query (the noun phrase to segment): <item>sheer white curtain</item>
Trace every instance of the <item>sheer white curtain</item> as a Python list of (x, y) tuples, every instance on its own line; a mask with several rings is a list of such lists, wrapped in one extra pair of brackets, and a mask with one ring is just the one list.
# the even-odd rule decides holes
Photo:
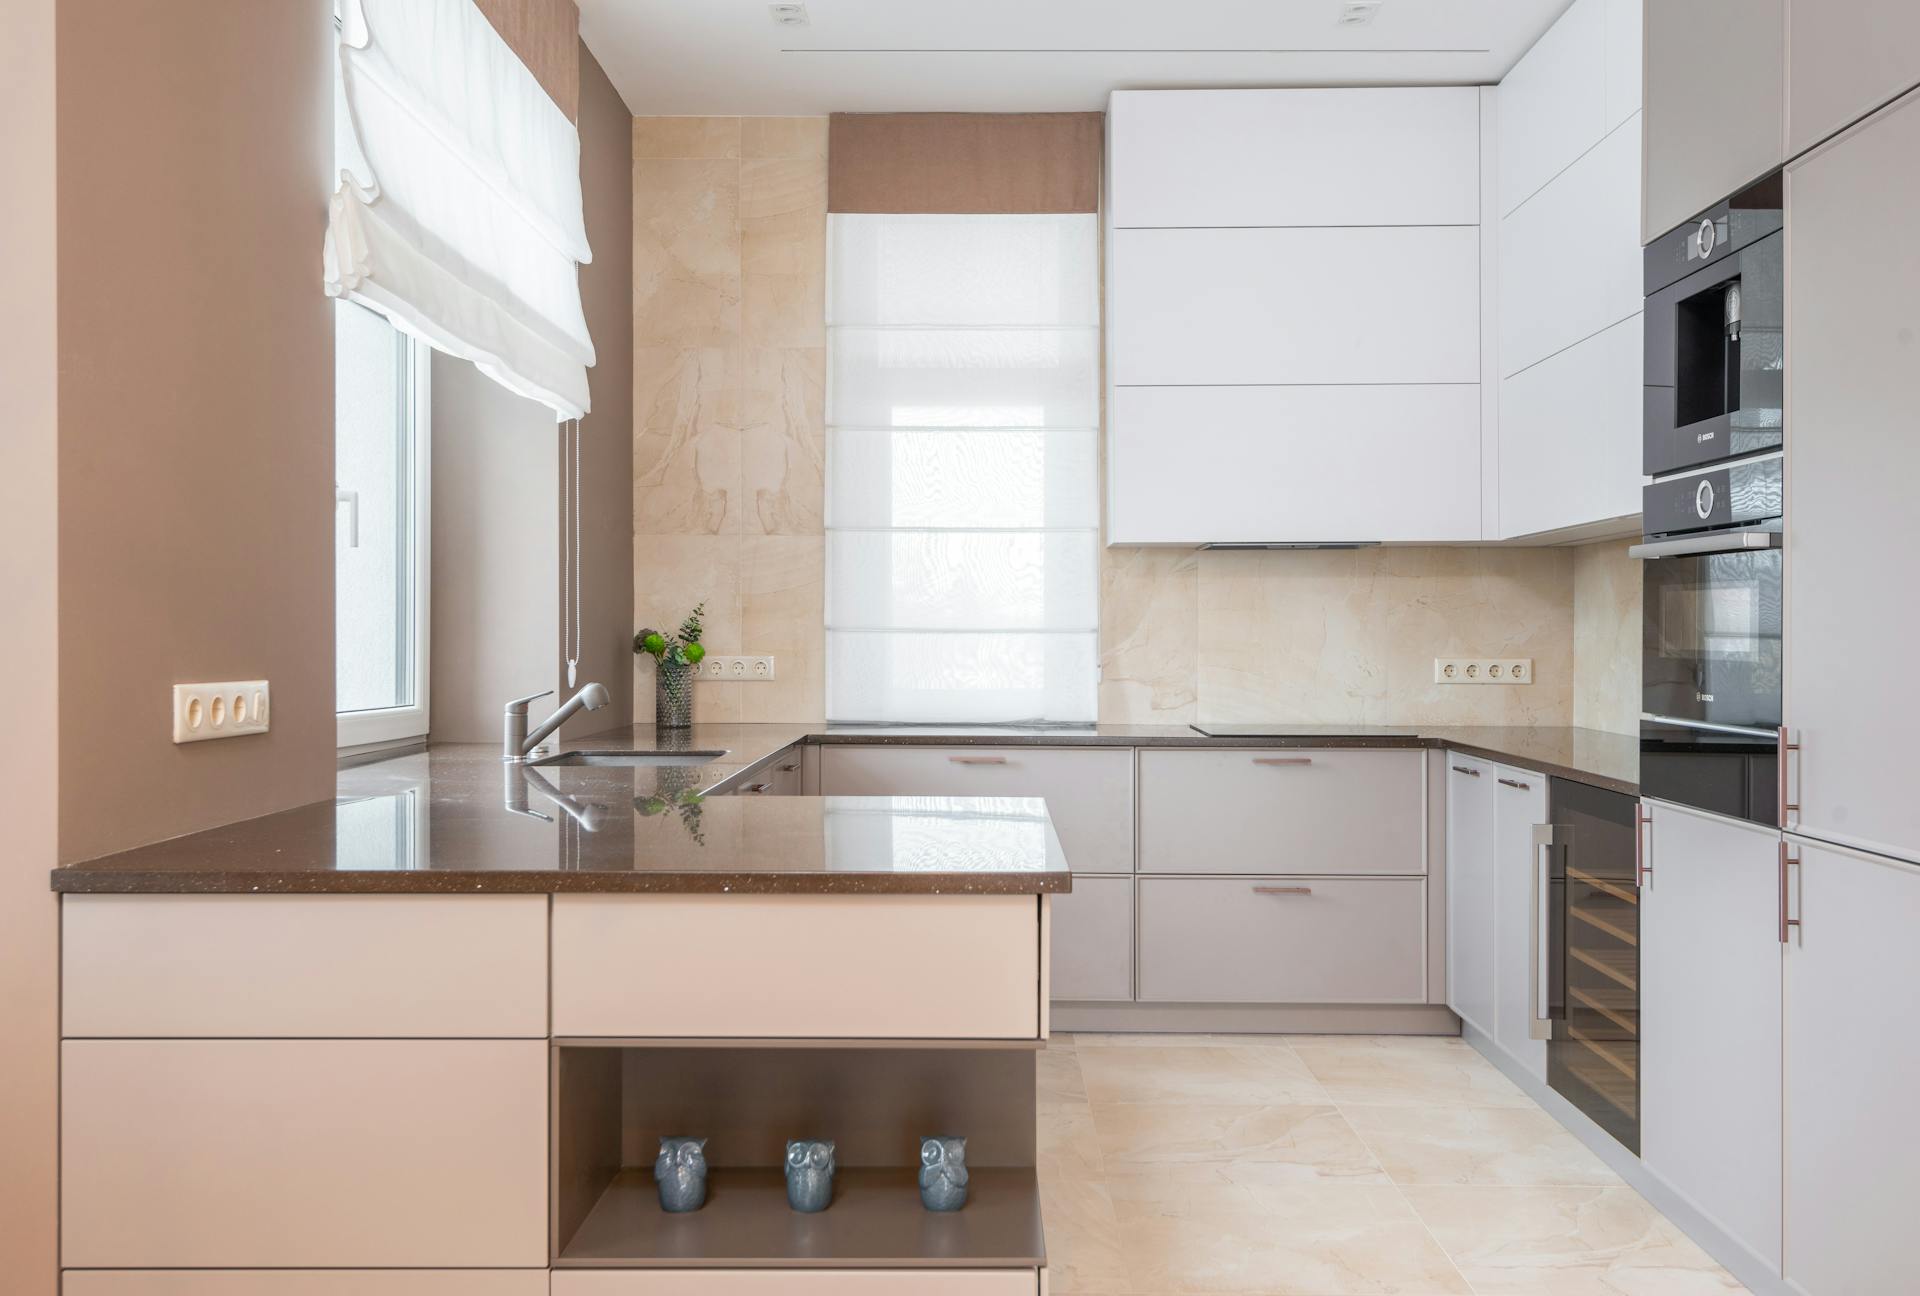
[(827, 530), (828, 718), (835, 721), (1072, 722), (1095, 719), (1097, 690), (1099, 323), (1097, 215), (833, 215), (829, 216)]
[(324, 259), (325, 291), (381, 312), (402, 330), (474, 364), (507, 387), (553, 408), (560, 419), (579, 418), (589, 406), (586, 370), (596, 359), (581, 307), (577, 266), (592, 260), (584, 228), (577, 130), (470, 0), (341, 0), (338, 95), (346, 113), (336, 139), (337, 187), (331, 201)]

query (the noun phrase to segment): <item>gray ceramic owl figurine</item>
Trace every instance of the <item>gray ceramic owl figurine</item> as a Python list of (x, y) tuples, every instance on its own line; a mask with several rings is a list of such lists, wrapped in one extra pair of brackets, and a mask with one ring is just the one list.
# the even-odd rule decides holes
[(825, 1210), (831, 1203), (835, 1168), (834, 1143), (829, 1140), (789, 1140), (786, 1146), (785, 1173), (788, 1200), (792, 1210), (809, 1213)]
[(679, 1213), (699, 1210), (705, 1203), (708, 1167), (704, 1155), (705, 1138), (679, 1137), (664, 1137), (654, 1166), (661, 1208), (668, 1212)]
[(966, 1205), (969, 1177), (965, 1159), (966, 1151), (966, 1138), (943, 1136), (927, 1136), (922, 1139), (919, 1178), (920, 1192), (924, 1207), (931, 1211), (956, 1211)]

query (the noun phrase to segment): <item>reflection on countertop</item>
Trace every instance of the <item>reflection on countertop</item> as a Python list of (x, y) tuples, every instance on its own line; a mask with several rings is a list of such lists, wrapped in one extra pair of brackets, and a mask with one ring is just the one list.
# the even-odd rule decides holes
[(54, 870), (53, 888), (65, 892), (555, 892), (559, 891), (1039, 893), (1070, 890), (1070, 874), (1042, 800), (1022, 798), (868, 798), (726, 795), (807, 745), (1226, 747), (1412, 747), (1453, 749), (1636, 794), (1638, 738), (1569, 727), (1241, 726), (1211, 737), (1184, 726), (835, 726), (784, 724), (705, 724), (673, 732), (635, 725), (562, 743), (560, 751), (687, 751), (697, 763), (632, 765), (504, 764), (491, 744), (451, 744), (341, 771), (336, 798)]

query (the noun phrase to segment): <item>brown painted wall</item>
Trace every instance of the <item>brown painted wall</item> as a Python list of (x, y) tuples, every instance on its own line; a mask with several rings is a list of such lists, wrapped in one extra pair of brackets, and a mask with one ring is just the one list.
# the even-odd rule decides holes
[[(587, 232), (595, 259), (580, 271), (583, 305), (598, 359), (590, 373), (591, 411), (582, 423), (583, 566), (583, 653), (578, 678), (602, 682), (614, 696), (610, 707), (577, 718), (565, 731), (569, 736), (632, 723), (633, 707), (633, 455), (632, 115), (585, 45), (579, 45), (581, 173)], [(559, 678), (565, 679), (562, 654)]]
[[(331, 796), (334, 773), (331, 480), (333, 471), (331, 306), (319, 286), (331, 145), (330, 0), (205, 0), (186, 23), (173, 0), (59, 0), (57, 81), (60, 470), (60, 854), (75, 860)], [(175, 681), (269, 678), (274, 705), (271, 734), (175, 747), (170, 738), (170, 687)]]
[(57, 365), (56, 348), (54, 62), (55, 0), (18, 0), (8, 6), (0, 62), (0, 247), (10, 251), (0, 258), (0, 626), (0, 672), (16, 685), (7, 715), (22, 740), (0, 745), (0, 814), (7, 826), (0, 858), (0, 1051), (0, 1288), (16, 1296), (52, 1296), (56, 1289), (57, 1043), (57, 905), (45, 878), (57, 857), (56, 819), (57, 684)]
[(579, 16), (574, 0), (474, 0), (477, 6), (540, 84), (570, 118), (578, 117), (583, 65), (577, 58)]

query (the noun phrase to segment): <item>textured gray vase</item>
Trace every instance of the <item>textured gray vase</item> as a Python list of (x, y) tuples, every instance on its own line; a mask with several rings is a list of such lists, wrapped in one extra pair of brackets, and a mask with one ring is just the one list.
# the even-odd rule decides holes
[(693, 666), (662, 660), (657, 661), (655, 698), (656, 710), (655, 724), (657, 729), (688, 728), (692, 723), (694, 684), (697, 672)]
[(794, 1211), (810, 1213), (825, 1210), (831, 1203), (835, 1168), (834, 1143), (829, 1140), (789, 1140), (786, 1145), (785, 1174), (788, 1202)]
[(654, 1167), (661, 1208), (667, 1212), (681, 1213), (699, 1210), (706, 1200), (707, 1166), (704, 1155), (705, 1138), (664, 1137)]
[(945, 1136), (927, 1136), (922, 1139), (919, 1178), (920, 1194), (926, 1210), (941, 1212), (960, 1210), (967, 1201), (969, 1177), (965, 1158), (966, 1138)]

